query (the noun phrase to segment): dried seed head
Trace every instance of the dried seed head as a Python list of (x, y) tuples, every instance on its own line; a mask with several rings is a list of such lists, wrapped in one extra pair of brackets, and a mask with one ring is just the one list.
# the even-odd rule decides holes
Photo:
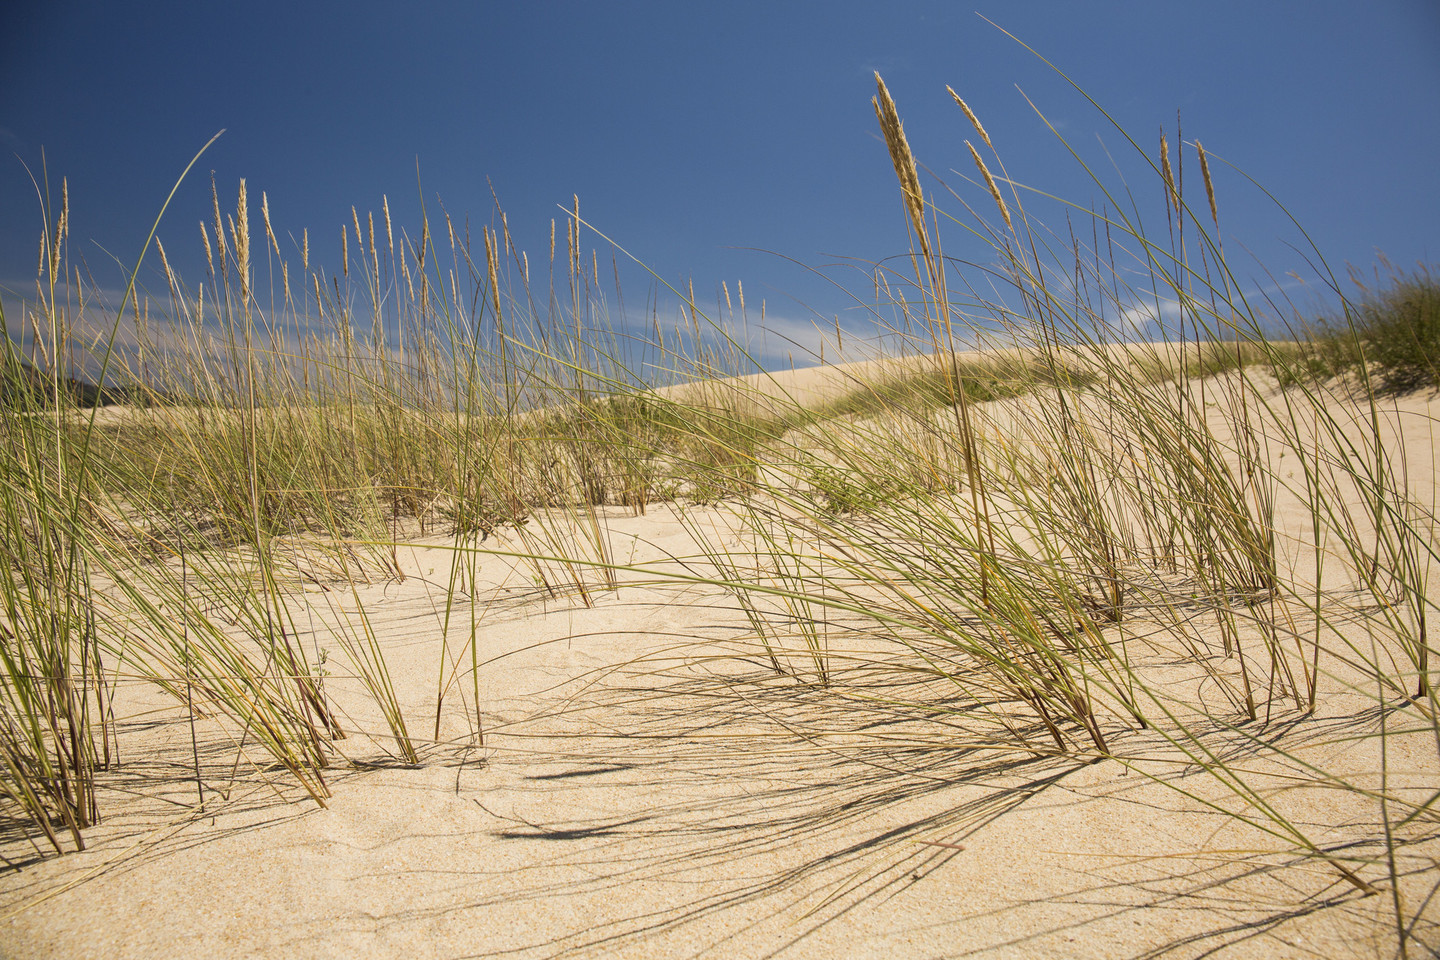
[(498, 241), (494, 237), (490, 228), (486, 227), (483, 234), (492, 304), (497, 320), (501, 315), (501, 306), (498, 281), (498, 254), (497, 249)]
[(248, 222), (248, 209), (246, 183), (243, 177), (239, 183), (236, 222), (233, 228), (236, 248), (236, 255), (240, 277), (242, 302), (248, 302), (250, 290), (250, 238)]
[(727, 309), (733, 316), (733, 307), (727, 283), (722, 280), (722, 289)]
[(552, 217), (550, 225), (549, 257), (552, 268), (555, 256), (556, 240), (556, 222)]
[(212, 247), (206, 226), (202, 220), (199, 225), (201, 229), (207, 263), (210, 275), (214, 277), (215, 269)]
[(348, 278), (348, 230), (342, 225), (341, 235), (342, 243), (342, 275)]
[(361, 251), (360, 256), (363, 261), (364, 255), (365, 245), (361, 230), (356, 208), (352, 204), (352, 218), (357, 244), (357, 248)]
[(871, 100), (901, 187), (905, 205), (925, 257), (929, 260), (929, 241), (925, 226), (924, 201), (918, 175), (918, 169), (904, 132), (896, 107), (880, 75), (876, 71), (877, 96)]
[(382, 194), (382, 206), (384, 215), (388, 248), (391, 256), (393, 257), (394, 249), (394, 241), (391, 218), (388, 202), (388, 196)]
[(522, 276), (526, 284), (529, 285), (529, 279), (528, 254), (522, 251), (521, 255), (522, 265)]
[(304, 270), (309, 271), (309, 255), (308, 228), (302, 229), (302, 266)]
[(737, 279), (737, 296), (740, 306), (742, 317), (745, 315), (745, 308), (743, 288), (743, 281)]
[(969, 106), (948, 84), (946, 89), (965, 114), (987, 147), (993, 150), (993, 145), (985, 129)]
[(157, 235), (156, 240), (157, 251), (161, 261), (162, 269), (166, 275), (167, 283), (171, 291), (172, 295), (176, 295), (178, 286), (170, 264), (163, 244)]
[(262, 190), (262, 216), (268, 241), (273, 249), (276, 256), (280, 257), (280, 251), (277, 239), (273, 231), (271, 220), (268, 208), (268, 195)]
[(1013, 226), (1007, 206), (983, 160), (971, 143), (967, 139), (965, 143), (971, 154), (974, 162), (982, 176), (993, 199), (1002, 215), (1008, 229), (1013, 231)]
[(402, 254), (399, 258), (403, 276), (406, 282), (409, 299), (414, 303), (415, 297), (413, 281), (408, 265), (408, 258), (403, 255), (405, 247), (408, 242), (407, 238), (402, 233), (402, 239), (401, 246)]
[(1165, 184), (1168, 200), (1178, 214), (1180, 207), (1179, 199), (1176, 189), (1174, 175), (1170, 160), (1168, 141), (1162, 130), (1160, 141), (1160, 157), (1161, 173)]
[(372, 263), (373, 277), (375, 289), (378, 291), (380, 283), (380, 269), (375, 239), (375, 228), (373, 212), (367, 212), (367, 222), (369, 246), (369, 250)]
[(290, 285), (288, 275), (288, 264), (282, 260), (281, 263), (283, 291), (285, 300), (288, 303), (293, 302), (292, 298)]
[(68, 179), (62, 179), (62, 202), (60, 214), (53, 237), (53, 246), (50, 252), (50, 274), (52, 278), (58, 276), (64, 239), (68, 230), (68, 215), (69, 211), (68, 194)]
[(227, 271), (227, 261), (228, 257), (225, 236), (224, 223), (218, 203), (218, 190), (212, 172), (212, 202), (214, 222), (215, 241), (222, 274)]
[(1201, 143), (1197, 139), (1196, 147), (1213, 222), (1218, 226), (1218, 211), (1206, 153)]
[(573, 202), (570, 244), (570, 251), (572, 263), (572, 275), (579, 276), (581, 272), (581, 254), (579, 242), (580, 232), (580, 220), (578, 194), (572, 195)]

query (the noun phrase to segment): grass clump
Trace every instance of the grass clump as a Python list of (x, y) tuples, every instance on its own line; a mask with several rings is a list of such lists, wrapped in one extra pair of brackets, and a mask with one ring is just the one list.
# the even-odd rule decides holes
[(1390, 393), (1403, 393), (1440, 386), (1440, 283), (1426, 266), (1411, 273), (1394, 271), (1383, 286), (1365, 290), (1355, 309), (1356, 334), (1363, 345), (1366, 359), (1374, 366), (1382, 389)]
[(1359, 295), (1344, 302), (1342, 318), (1323, 320), (1307, 325), (1311, 332), (1297, 348), (1293, 363), (1277, 366), (1277, 376), (1288, 385), (1303, 377), (1313, 382), (1345, 377), (1392, 396), (1440, 387), (1440, 282), (1425, 264), (1407, 273), (1386, 262), (1383, 275), (1369, 285), (1356, 278)]

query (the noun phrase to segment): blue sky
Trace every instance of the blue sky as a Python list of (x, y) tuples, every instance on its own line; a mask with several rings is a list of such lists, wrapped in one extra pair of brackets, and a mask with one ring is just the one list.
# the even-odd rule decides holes
[[(1017, 91), (1020, 87), (1091, 161), (1106, 163), (1097, 135), (1119, 155), (1120, 138), (1104, 119), (1032, 54), (975, 14), (977, 9), (1068, 72), (1151, 151), (1180, 112), (1184, 133), (1276, 193), (1333, 265), (1371, 269), (1378, 249), (1402, 265), (1439, 260), (1440, 7), (1431, 0), (1356, 2), (907, 2), (542, 3), (118, 3), (10, 0), (0, 20), (0, 284), (23, 295), (33, 276), (41, 218), (26, 166), (39, 175), (42, 148), (52, 184), (69, 177), (73, 249), (104, 288), (119, 286), (174, 178), (209, 136), (225, 128), (173, 204), (159, 233), (191, 285), (204, 279), (197, 221), (208, 217), (210, 171), (228, 202), (244, 176), (256, 205), (263, 190), (281, 235), (310, 231), (314, 260), (338, 265), (340, 225), (389, 199), (398, 222), (414, 227), (421, 201), (488, 223), (492, 183), (517, 241), (538, 260), (548, 247), (549, 220), (578, 193), (583, 215), (676, 285), (692, 279), (702, 300), (742, 280), (752, 309), (761, 297), (777, 329), (800, 330), (813, 314), (864, 327), (849, 298), (790, 259), (812, 266), (895, 257), (908, 249), (900, 198), (870, 104), (877, 69), (888, 81), (918, 158), (979, 206), (985, 195), (947, 171), (973, 174), (963, 140), (975, 136), (944, 89), (951, 84), (979, 114), (1014, 179), (1088, 205), (1098, 193)], [(1300, 234), (1235, 173), (1217, 167), (1223, 234), (1244, 273), (1264, 285), (1264, 272), (1235, 251), (1248, 250), (1276, 276), (1307, 271)], [(645, 303), (649, 284), (634, 270), (625, 275), (627, 301)], [(954, 230), (947, 253), (983, 258)], [(1136, 191), (1158, 200), (1158, 185), (1137, 180)], [(862, 277), (832, 274), (863, 294)]]

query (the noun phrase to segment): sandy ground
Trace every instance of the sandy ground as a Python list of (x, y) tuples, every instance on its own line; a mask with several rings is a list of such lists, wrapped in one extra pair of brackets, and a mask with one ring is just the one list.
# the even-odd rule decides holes
[[(1237, 807), (1235, 797), (1191, 763), (1168, 766), (1157, 782), (1112, 760), (1092, 764), (1010, 750), (975, 750), (954, 727), (887, 709), (892, 693), (867, 674), (839, 675), (832, 690), (774, 678), (740, 645), (745, 623), (726, 596), (710, 587), (626, 574), (618, 588), (552, 597), (537, 585), (534, 570), (503, 552), (526, 549), (514, 533), (493, 535), (474, 573), (473, 596), (444, 632), (441, 609), (455, 556), (443, 539), (411, 544), (398, 554), (407, 576), (340, 591), (335, 584), (298, 587), (289, 602), (317, 626), (304, 640), (337, 659), (329, 690), (357, 734), (339, 747), (365, 767), (336, 766), (322, 808), (209, 721), (196, 725), (206, 804), (198, 810), (188, 718), (143, 689), (122, 692), (121, 766), (103, 777), (103, 819), (83, 853), (42, 857), (14, 824), (0, 824), (0, 954), (9, 958), (275, 957), (1116, 957), (1339, 958), (1395, 955), (1390, 899), (1360, 894), (1328, 868), (1284, 852), (1287, 845), (1207, 806)], [(437, 741), (414, 766), (387, 759), (381, 724), (341, 669), (329, 628), (360, 604), (368, 614), (417, 738), (434, 734), (439, 678), (454, 675), (475, 616), (483, 744), (476, 740), (467, 679), (446, 688)], [(1305, 760), (1343, 773), (1378, 769), (1379, 740), (1354, 741), (1354, 731), (1380, 729), (1371, 699), (1335, 694), (1315, 717), (1278, 716), (1262, 734)], [(1265, 795), (1319, 838), (1339, 839), (1375, 812), (1356, 798), (1297, 788), (1244, 737), (1218, 737), (1216, 745), (1275, 791)], [(613, 507), (602, 514), (615, 560), (664, 572), (700, 571), (692, 535), (664, 505), (638, 517)], [(1440, 905), (1423, 901), (1438, 881), (1434, 842), (1404, 851), (1409, 915), (1419, 914), (1411, 956), (1440, 948)], [(1435, 743), (1421, 735), (1389, 739), (1389, 767), (1421, 788), (1440, 784)], [(1433, 449), (1431, 399), (1415, 400), (1406, 443)], [(725, 506), (691, 509), (691, 522), (726, 536)], [(1163, 755), (1168, 748), (1137, 733), (1125, 746), (1134, 755)], [(1181, 683), (1204, 683), (1172, 665)]]

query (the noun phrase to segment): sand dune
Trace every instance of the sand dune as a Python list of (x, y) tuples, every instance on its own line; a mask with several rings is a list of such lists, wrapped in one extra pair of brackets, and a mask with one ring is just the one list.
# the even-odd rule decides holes
[[(729, 594), (700, 581), (713, 574), (695, 532), (742, 544), (731, 507), (724, 504), (634, 511), (611, 506), (600, 511), (612, 558), (629, 568), (612, 590), (588, 573), (589, 594), (550, 595), (521, 558), (535, 546), (512, 530), (488, 538), (445, 634), (443, 609), (456, 555), (445, 537), (411, 541), (396, 553), (404, 574), (349, 588), (334, 580), (295, 584), (286, 601), (334, 668), (327, 687), (353, 736), (336, 747), (360, 765), (334, 767), (324, 808), (202, 718), (196, 728), (206, 804), (197, 810), (188, 716), (144, 688), (122, 688), (121, 766), (103, 780), (103, 820), (83, 853), (41, 857), (12, 827), (0, 847), (11, 868), (0, 875), (0, 951), (7, 957), (645, 957), (1388, 957), (1387, 897), (1361, 895), (1322, 866), (1276, 850), (1286, 845), (1208, 806), (1234, 807), (1236, 798), (1160, 738), (1137, 731), (1124, 747), (1131, 755), (1173, 759), (1156, 781), (1114, 759), (1093, 763), (967, 743), (963, 716), (944, 721), (889, 710), (895, 679), (845, 669), (847, 646), (885, 643), (844, 634), (838, 613), (832, 690), (770, 674)], [(1296, 764), (1257, 754), (1248, 735), (1217, 729), (1209, 743), (1248, 768), (1268, 799), (1331, 840), (1372, 813), (1359, 798), (1295, 789), (1297, 762), (1361, 775), (1377, 769), (1380, 741), (1348, 737), (1378, 724), (1373, 698), (1337, 693), (1311, 718), (1279, 717), (1264, 736), (1282, 737)], [(383, 724), (347, 671), (333, 628), (365, 610), (417, 738), (439, 734), (413, 766), (387, 758)], [(1404, 400), (1411, 481), (1433, 488), (1435, 400)], [(816, 403), (876, 374), (866, 367), (787, 372), (769, 380), (776, 391)], [(1435, 747), (1423, 734), (1387, 739), (1388, 768), (1426, 790), (1440, 782)], [(481, 743), (476, 741), (462, 654), (473, 627), (478, 639)], [(1192, 662), (1156, 656), (1154, 670), (1205, 695), (1205, 677)], [(1434, 905), (1419, 911), (1417, 943), (1440, 944)], [(918, 677), (904, 695), (943, 704), (943, 686)], [(528, 536), (571, 522), (560, 512), (535, 518)], [(1419, 868), (1403, 889), (1421, 897), (1434, 878)], [(1407, 852), (1412, 866), (1440, 855), (1434, 844)], [(1143, 644), (1143, 616), (1131, 634)]]

